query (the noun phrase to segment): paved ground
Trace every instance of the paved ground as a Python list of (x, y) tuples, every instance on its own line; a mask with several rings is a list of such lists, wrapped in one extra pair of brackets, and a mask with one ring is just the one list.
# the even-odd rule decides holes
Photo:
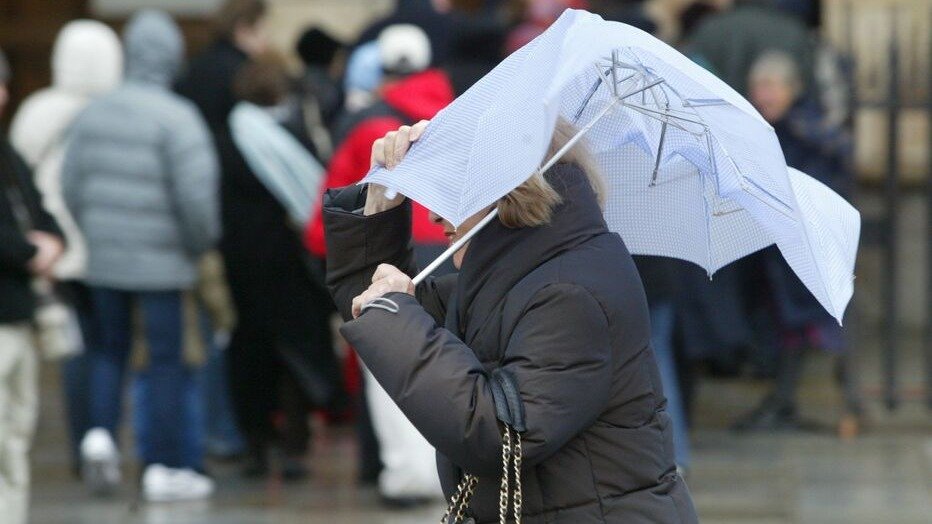
[[(698, 398), (700, 428), (695, 433), (695, 464), (687, 477), (703, 522), (719, 524), (932, 523), (932, 417), (919, 402), (909, 402), (890, 416), (875, 402), (870, 403), (870, 423), (862, 436), (852, 441), (840, 441), (831, 430), (841, 401), (830, 379), (831, 360), (818, 355), (808, 368), (804, 390), (805, 414), (816, 423), (816, 429), (808, 433), (738, 437), (725, 430), (729, 421), (755, 403), (765, 386), (749, 381), (704, 381)], [(310, 461), (315, 475), (307, 482), (286, 486), (279, 481), (249, 482), (239, 478), (233, 465), (216, 464), (211, 468), (219, 482), (219, 495), (209, 503), (182, 505), (147, 505), (135, 503), (135, 489), (128, 484), (114, 500), (92, 500), (69, 475), (54, 368), (46, 368), (43, 380), (43, 407), (34, 459), (33, 522), (44, 524), (100, 524), (123, 523), (180, 524), (239, 523), (406, 524), (437, 522), (441, 509), (439, 505), (414, 512), (388, 512), (381, 509), (373, 492), (353, 486), (354, 444), (347, 429), (323, 429)], [(920, 392), (918, 342), (908, 343), (903, 369), (903, 385), (911, 396)], [(868, 395), (878, 390), (876, 349), (863, 355), (864, 382)]]

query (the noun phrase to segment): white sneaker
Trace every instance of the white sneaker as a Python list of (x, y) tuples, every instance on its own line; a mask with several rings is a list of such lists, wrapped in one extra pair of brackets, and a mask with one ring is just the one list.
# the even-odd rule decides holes
[(144, 498), (151, 502), (165, 502), (199, 500), (209, 498), (214, 492), (214, 482), (208, 477), (189, 469), (179, 469), (169, 468), (159, 464), (153, 464), (146, 468), (142, 478), (142, 489)]
[(88, 431), (83, 438), (80, 445), (82, 478), (94, 494), (111, 494), (121, 481), (121, 474), (119, 464), (119, 453), (115, 444), (108, 431), (98, 427)]

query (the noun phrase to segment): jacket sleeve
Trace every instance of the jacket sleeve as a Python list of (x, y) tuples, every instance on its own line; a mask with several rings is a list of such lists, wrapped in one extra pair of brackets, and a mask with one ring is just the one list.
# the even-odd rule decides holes
[[(471, 349), (449, 331), (438, 326), (412, 296), (396, 293), (388, 296), (399, 305), (398, 313), (372, 308), (356, 320), (345, 324), (342, 331), (376, 378), (415, 426), (438, 451), (464, 470), (477, 475), (497, 475), (501, 467), (501, 431), (490, 377)], [(525, 464), (531, 466), (544, 460), (580, 432), (594, 423), (606, 405), (611, 393), (612, 366), (607, 319), (601, 307), (587, 290), (571, 284), (551, 284), (538, 292), (527, 306), (508, 342), (503, 368), (515, 377), (525, 413), (526, 431), (522, 433)]]
[(66, 241), (64, 235), (58, 223), (55, 219), (47, 210), (44, 204), (43, 197), (37, 187), (31, 170), (20, 155), (13, 151), (13, 161), (20, 179), (22, 189), (24, 193), (24, 197), (27, 201), (35, 214), (33, 227), (37, 230), (52, 234), (60, 238), (62, 242)]
[[(351, 309), (352, 299), (367, 289), (377, 266), (384, 263), (393, 265), (412, 277), (418, 273), (411, 246), (411, 204), (409, 200), (390, 210), (367, 216), (358, 211), (364, 206), (366, 192), (363, 186), (356, 185), (344, 188), (328, 190), (324, 196), (322, 221), (324, 226), (327, 246), (327, 285), (344, 320), (352, 320)], [(436, 320), (442, 318), (446, 308), (446, 299), (451, 290), (455, 275), (426, 279), (417, 289), (417, 295), (423, 306)]]
[[(9, 148), (9, 164), (14, 170), (13, 176), (18, 179), (18, 184), (28, 205), (34, 212), (33, 221), (33, 227), (37, 230), (56, 235), (64, 241), (64, 237), (56, 221), (47, 211), (42, 202), (42, 197), (35, 185), (30, 170), (24, 161), (13, 149)], [(26, 263), (36, 254), (36, 249), (14, 223), (0, 225), (0, 264), (11, 269), (25, 271)], [(5, 197), (0, 193), (0, 198)]]
[[(324, 185), (324, 191), (354, 185), (365, 176), (370, 169), (371, 151), (373, 143), (387, 133), (401, 126), (402, 122), (394, 118), (378, 118), (358, 125), (335, 151), (326, 171)], [(326, 251), (325, 230), (322, 218), (322, 206), (318, 206), (318, 214), (309, 223), (305, 232), (305, 244), (312, 253), (318, 256), (325, 257)]]
[(202, 118), (192, 106), (186, 108), (184, 124), (168, 130), (166, 147), (169, 182), (172, 200), (187, 248), (190, 254), (198, 256), (212, 248), (220, 235), (219, 198), (219, 167), (214, 143)]
[(26, 271), (25, 267), (28, 262), (36, 253), (36, 249), (13, 224), (2, 224), (0, 227), (0, 266), (15, 271)]
[(411, 226), (411, 206), (409, 200), (390, 210), (368, 216), (357, 211), (365, 205), (365, 188), (361, 186), (351, 186), (341, 189), (328, 190), (324, 197), (323, 218), (327, 248), (327, 283), (338, 309), (345, 320), (351, 320), (352, 299), (367, 289), (377, 266), (383, 263), (394, 265), (407, 274), (413, 275), (415, 270), (412, 250), (410, 246)]

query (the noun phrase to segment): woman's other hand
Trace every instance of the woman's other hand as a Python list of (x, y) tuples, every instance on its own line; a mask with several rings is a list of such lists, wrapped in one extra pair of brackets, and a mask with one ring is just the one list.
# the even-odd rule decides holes
[(387, 264), (380, 264), (377, 268), (372, 278), (372, 283), (366, 291), (353, 299), (352, 304), (352, 314), (355, 319), (361, 314), (362, 307), (366, 304), (389, 293), (396, 292), (406, 293), (413, 296), (415, 292), (415, 288), (411, 278), (394, 266)]
[[(429, 123), (427, 120), (423, 120), (412, 126), (402, 126), (398, 130), (389, 132), (383, 137), (377, 140), (373, 144), (371, 155), (371, 166), (382, 165), (388, 169), (392, 169), (399, 164), (404, 157), (412, 143), (420, 138)], [(364, 214), (369, 215), (389, 210), (401, 204), (405, 198), (401, 195), (396, 195), (390, 199), (386, 197), (386, 188), (377, 184), (369, 184), (367, 199)]]
[(62, 241), (59, 237), (49, 233), (41, 231), (32, 231), (27, 234), (27, 240), (36, 247), (36, 253), (27, 265), (27, 269), (35, 275), (42, 276), (49, 276), (55, 263), (61, 256), (64, 250), (64, 245)]

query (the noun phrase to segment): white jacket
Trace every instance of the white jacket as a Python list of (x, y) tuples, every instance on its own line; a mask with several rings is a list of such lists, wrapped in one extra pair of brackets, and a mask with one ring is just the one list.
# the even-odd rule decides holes
[(9, 139), (33, 170), (36, 184), (43, 196), (44, 205), (57, 220), (65, 234), (68, 249), (55, 267), (55, 276), (63, 280), (83, 278), (86, 262), (86, 248), (82, 237), (62, 198), (61, 181), (61, 168), (70, 125), (79, 112), (96, 96), (111, 90), (118, 85), (122, 77), (123, 59), (119, 38), (109, 27), (100, 22), (89, 20), (77, 20), (66, 24), (57, 37), (52, 54), (52, 85), (36, 92), (25, 99), (13, 119)]

